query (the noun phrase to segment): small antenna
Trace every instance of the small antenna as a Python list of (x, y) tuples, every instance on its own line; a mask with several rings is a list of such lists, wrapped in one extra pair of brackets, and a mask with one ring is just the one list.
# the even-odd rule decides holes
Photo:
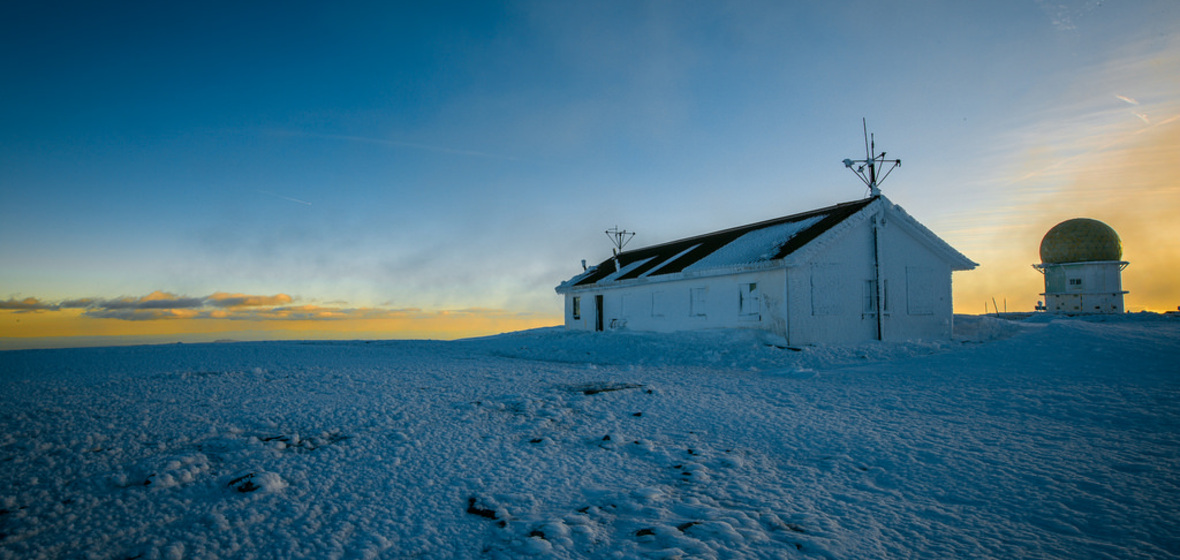
[(636, 234), (635, 232), (629, 232), (625, 230), (619, 230), (617, 226), (612, 229), (604, 231), (611, 239), (613, 244), (615, 247), (613, 255), (617, 255), (621, 252), (623, 248)]
[[(862, 117), (862, 122), (865, 138), (866, 158), (862, 160), (843, 159), (845, 167), (853, 170), (856, 175), (869, 187), (870, 196), (877, 196), (881, 194), (879, 186), (892, 171), (901, 164), (901, 159), (885, 160), (886, 152), (875, 155), (875, 138), (867, 132), (867, 121)], [(884, 164), (891, 164), (886, 169)]]

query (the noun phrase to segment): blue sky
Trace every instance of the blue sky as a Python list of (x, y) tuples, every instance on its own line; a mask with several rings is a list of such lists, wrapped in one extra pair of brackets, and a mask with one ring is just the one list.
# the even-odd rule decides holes
[[(42, 307), (77, 298), (144, 298), (155, 292), (192, 299), (220, 293), (291, 297), (293, 304), (339, 309), (495, 310), (557, 320), (561, 304), (552, 287), (580, 270), (579, 259), (599, 260), (610, 253), (604, 230), (616, 225), (638, 232), (635, 247), (860, 198), (865, 188), (839, 161), (863, 155), (862, 116), (885, 151), (905, 162), (883, 187), (888, 196), (984, 267), (961, 281), (975, 301), (988, 292), (1032, 308), (1040, 279), (1029, 268), (1042, 232), (1081, 211), (1112, 209), (1103, 196), (1135, 196), (1145, 188), (1172, 204), (1176, 190), (1158, 184), (1090, 186), (1088, 205), (1063, 209), (1053, 198), (1085, 186), (1088, 165), (1131, 165), (1149, 137), (1161, 161), (1175, 154), (1180, 4), (1173, 2), (789, 2), (283, 3), (119, 4), (32, 3), (9, 6), (0, 34), (0, 301), (36, 300)], [(1122, 233), (1123, 218), (1112, 214), (1104, 219)]]

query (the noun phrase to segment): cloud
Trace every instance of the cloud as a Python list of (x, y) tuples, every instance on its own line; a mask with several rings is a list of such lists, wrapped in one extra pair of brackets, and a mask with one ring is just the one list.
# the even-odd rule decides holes
[(91, 307), (95, 307), (105, 310), (165, 310), (198, 308), (204, 305), (205, 298), (179, 297), (173, 294), (159, 291), (155, 291), (150, 294), (138, 298), (128, 297), (106, 300), (92, 300)]
[(72, 301), (74, 308), (83, 308), (85, 317), (107, 319), (118, 319), (130, 321), (145, 321), (195, 318), (201, 315), (200, 309), (205, 306), (206, 298), (184, 297), (161, 291), (156, 291), (142, 297), (124, 297), (109, 299), (87, 298)]
[[(84, 317), (136, 321), (178, 319), (225, 318), (246, 318), (263, 317), (256, 309), (271, 307), (269, 318), (281, 318), (295, 314), (281, 312), (283, 306), (292, 302), (293, 298), (287, 294), (265, 295), (219, 292), (203, 297), (187, 297), (161, 291), (155, 291), (143, 296), (126, 296), (115, 298), (86, 298), (70, 299), (57, 302), (47, 302), (35, 297), (13, 298), (0, 302), (0, 310), (22, 313), (56, 311), (68, 309), (82, 309)], [(331, 308), (318, 308), (312, 311), (304, 307), (305, 311), (297, 316), (305, 318), (316, 317), (329, 317), (338, 310)]]
[(159, 309), (129, 308), (116, 308), (112, 309), (95, 309), (86, 311), (83, 315), (90, 318), (105, 319), (118, 319), (130, 321), (150, 321), (172, 319), (185, 319), (198, 318), (202, 313), (189, 309), (179, 309), (163, 308)]
[(215, 318), (246, 321), (332, 321), (355, 320), (373, 321), (388, 320), (409, 320), (456, 313), (456, 311), (427, 312), (417, 308), (344, 307), (309, 305), (265, 307), (254, 309), (240, 309), (228, 311), (214, 311), (206, 318)]
[(140, 297), (125, 297), (109, 299), (87, 298), (65, 300), (60, 302), (47, 302), (35, 297), (29, 297), (22, 299), (11, 298), (5, 301), (0, 301), (0, 310), (21, 313), (30, 313), (78, 309), (85, 310), (83, 315), (94, 318), (110, 318), (136, 321), (195, 317), (199, 314), (196, 310), (204, 305), (204, 298), (193, 298), (181, 297), (159, 291)]
[(355, 308), (308, 305), (292, 305), (276, 307), (258, 307), (161, 310), (111, 310), (93, 309), (90, 316), (76, 309), (28, 313), (0, 310), (0, 349), (81, 347), (172, 342), (212, 342), (220, 340), (321, 340), (458, 339), (560, 325), (560, 314), (516, 312), (497, 309), (463, 309), (444, 311), (427, 311), (419, 309)]
[(275, 306), (288, 304), (292, 302), (291, 296), (282, 293), (272, 296), (249, 295), (237, 293), (232, 294), (221, 292), (217, 292), (205, 298), (206, 305), (221, 308), (256, 307), (265, 306)]
[(11, 298), (5, 301), (0, 301), (0, 310), (13, 311), (19, 313), (24, 313), (46, 311), (55, 311), (62, 307), (58, 304), (54, 304), (46, 303), (34, 297), (29, 297), (21, 300)]
[(266, 320), (294, 321), (319, 320), (332, 320), (366, 318), (374, 311), (367, 309), (341, 308), (310, 305), (302, 305), (300, 306), (275, 307), (263, 309), (240, 310), (236, 312), (225, 314), (218, 317), (235, 320), (253, 320), (257, 321)]
[(156, 291), (143, 296), (126, 296), (115, 298), (83, 298), (49, 302), (33, 297), (0, 301), (0, 310), (21, 313), (58, 311), (69, 309), (82, 309), (82, 317), (94, 319), (113, 319), (127, 321), (158, 321), (182, 319), (215, 319), (241, 321), (295, 321), (392, 320), (403, 321), (439, 315), (469, 313), (489, 315), (489, 310), (475, 309), (429, 313), (416, 308), (350, 307), (343, 303), (337, 305), (293, 304), (295, 298), (286, 294), (264, 295), (218, 292), (202, 297), (181, 296), (163, 291)]

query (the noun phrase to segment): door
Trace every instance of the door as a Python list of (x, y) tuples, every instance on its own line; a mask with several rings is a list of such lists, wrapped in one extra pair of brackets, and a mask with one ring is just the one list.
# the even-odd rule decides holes
[(600, 332), (604, 330), (603, 295), (595, 295), (595, 330)]

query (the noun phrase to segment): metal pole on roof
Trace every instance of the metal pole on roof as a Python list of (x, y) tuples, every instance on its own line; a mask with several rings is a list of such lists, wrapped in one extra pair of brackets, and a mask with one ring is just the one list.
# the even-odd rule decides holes
[(635, 232), (630, 232), (626, 230), (619, 230), (617, 226), (604, 232), (610, 237), (615, 248), (613, 254), (617, 255), (621, 252), (623, 248), (636, 234)]
[[(866, 157), (862, 160), (846, 159), (842, 161), (846, 167), (853, 170), (856, 175), (869, 187), (870, 196), (880, 196), (880, 185), (891, 172), (902, 163), (900, 159), (890, 160), (885, 159), (886, 153), (875, 154), (875, 137), (867, 132), (867, 120), (862, 117), (862, 125), (865, 141)], [(882, 174), (878, 173), (885, 164), (893, 164)]]

